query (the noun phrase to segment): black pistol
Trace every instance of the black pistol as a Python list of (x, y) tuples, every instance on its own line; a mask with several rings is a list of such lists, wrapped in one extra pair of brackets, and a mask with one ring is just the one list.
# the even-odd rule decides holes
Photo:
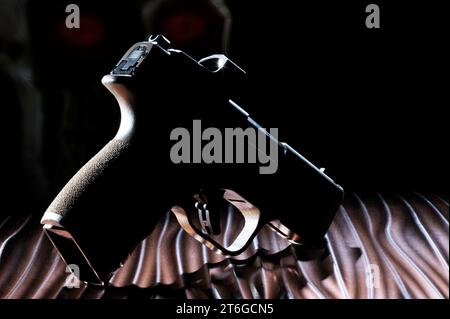
[[(88, 283), (104, 284), (138, 243), (150, 233), (163, 214), (170, 210), (183, 229), (210, 248), (227, 255), (236, 255), (244, 251), (261, 228), (267, 224), (281, 236), (302, 247), (323, 247), (325, 234), (343, 198), (343, 189), (289, 145), (280, 141), (277, 130), (266, 130), (238, 103), (246, 80), (246, 73), (224, 55), (213, 55), (197, 61), (182, 51), (170, 48), (170, 41), (159, 35), (133, 45), (109, 74), (103, 77), (102, 83), (114, 96), (119, 104), (121, 117), (117, 135), (74, 175), (49, 206), (41, 220), (44, 230), (67, 264), (75, 264), (80, 268), (79, 279)], [(238, 235), (226, 246), (217, 236), (227, 231), (221, 224), (218, 212), (225, 202), (230, 204), (242, 214), (243, 222)]]

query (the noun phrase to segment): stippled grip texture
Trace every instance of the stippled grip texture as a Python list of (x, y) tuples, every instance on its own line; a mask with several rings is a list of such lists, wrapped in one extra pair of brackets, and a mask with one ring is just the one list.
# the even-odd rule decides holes
[(60, 215), (65, 216), (74, 206), (89, 189), (93, 187), (100, 175), (102, 174), (117, 161), (118, 157), (126, 150), (129, 144), (127, 140), (119, 140), (113, 139), (107, 144), (91, 159), (73, 176), (56, 197), (50, 205), (47, 211)]

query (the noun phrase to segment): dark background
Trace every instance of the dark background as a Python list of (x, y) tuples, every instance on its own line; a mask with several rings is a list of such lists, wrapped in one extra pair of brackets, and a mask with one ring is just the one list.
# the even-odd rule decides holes
[[(413, 189), (447, 191), (448, 159), (445, 109), (448, 105), (448, 75), (445, 71), (444, 47), (449, 35), (444, 33), (442, 14), (444, 10), (438, 1), (286, 1), (227, 0), (218, 7), (206, 0), (94, 1), (50, 1), (5, 1), (1, 3), (0, 30), (0, 79), (2, 98), (2, 172), (4, 213), (28, 208), (40, 214), (68, 179), (113, 136), (118, 124), (118, 110), (115, 101), (100, 83), (101, 76), (109, 72), (128, 47), (148, 34), (162, 32), (169, 36), (176, 47), (183, 49), (198, 58), (214, 53), (225, 52), (249, 73), (248, 97), (242, 102), (265, 127), (280, 127), (280, 138), (292, 145), (319, 167), (327, 167), (327, 172), (346, 188), (381, 190)], [(81, 29), (64, 29), (65, 8), (68, 3), (79, 4), (81, 12)], [(365, 24), (365, 7), (370, 3), (379, 4), (381, 12), (381, 29), (366, 29)], [(229, 22), (227, 15), (231, 15), (228, 41), (221, 41)]]

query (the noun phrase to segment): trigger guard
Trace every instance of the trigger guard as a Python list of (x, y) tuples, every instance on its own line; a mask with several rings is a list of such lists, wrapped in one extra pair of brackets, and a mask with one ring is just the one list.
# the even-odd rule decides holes
[(260, 212), (258, 208), (233, 191), (224, 189), (223, 198), (237, 209), (242, 215), (244, 219), (244, 226), (239, 234), (234, 241), (227, 248), (206, 234), (196, 226), (192, 222), (185, 210), (179, 206), (172, 206), (171, 211), (175, 216), (180, 226), (190, 235), (210, 249), (218, 253), (229, 256), (235, 256), (243, 252), (249, 245), (260, 229)]

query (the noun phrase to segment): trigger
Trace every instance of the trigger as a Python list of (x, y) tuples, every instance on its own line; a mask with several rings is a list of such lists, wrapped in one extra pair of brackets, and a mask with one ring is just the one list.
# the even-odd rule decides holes
[(196, 195), (195, 197), (197, 200), (195, 204), (195, 208), (197, 209), (200, 225), (203, 233), (210, 235), (216, 235), (220, 233), (220, 215), (218, 211), (219, 207), (214, 207), (216, 211), (211, 212), (208, 206), (208, 202), (205, 196), (202, 194), (200, 195)]

